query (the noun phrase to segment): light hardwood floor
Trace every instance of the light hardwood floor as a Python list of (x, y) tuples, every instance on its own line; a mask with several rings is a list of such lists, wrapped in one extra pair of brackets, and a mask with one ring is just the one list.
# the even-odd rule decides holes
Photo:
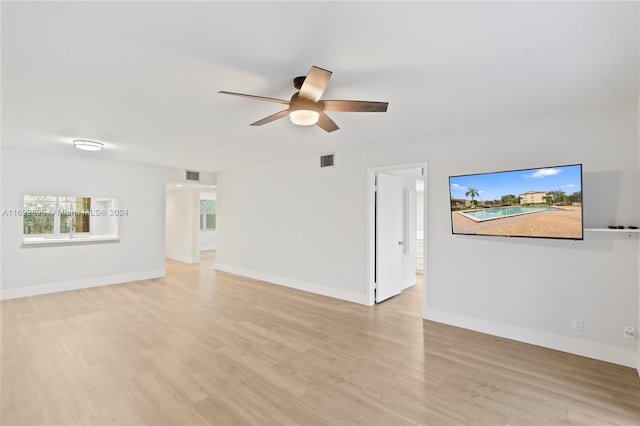
[(168, 274), (166, 278), (6, 301), (1, 302), (1, 425), (121, 425), (368, 424), (475, 425), (640, 424), (640, 379), (632, 369), (422, 320), (420, 285), (376, 307), (367, 307), (213, 271), (213, 256), (210, 252), (199, 266), (167, 261)]

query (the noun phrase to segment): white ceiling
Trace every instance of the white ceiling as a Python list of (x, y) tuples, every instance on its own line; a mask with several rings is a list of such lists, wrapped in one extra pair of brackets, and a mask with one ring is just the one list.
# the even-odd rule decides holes
[[(639, 20), (638, 2), (108, 2), (2, 2), (2, 145), (45, 151), (164, 165), (179, 168), (214, 172), (260, 162), (400, 140), (418, 140), (428, 133), (491, 123), (565, 110), (638, 100)], [(288, 99), (295, 92), (290, 79), (307, 73), (312, 64), (333, 71), (333, 77), (323, 98), (389, 101), (388, 113), (330, 113), (341, 129), (329, 134), (316, 127), (296, 127), (285, 118), (259, 128), (248, 124), (282, 109), (282, 105), (220, 95), (216, 91), (225, 90)], [(79, 153), (70, 146), (74, 137), (104, 141), (108, 149), (99, 153)]]

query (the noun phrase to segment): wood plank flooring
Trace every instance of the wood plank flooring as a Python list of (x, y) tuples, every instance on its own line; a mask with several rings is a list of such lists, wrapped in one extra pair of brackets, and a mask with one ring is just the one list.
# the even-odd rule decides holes
[(422, 320), (420, 284), (377, 306), (367, 307), (213, 271), (214, 254), (208, 253), (198, 266), (168, 261), (166, 278), (5, 301), (1, 302), (1, 425), (345, 425), (360, 424), (383, 425), (556, 425), (636, 425), (640, 424), (640, 379), (632, 369)]

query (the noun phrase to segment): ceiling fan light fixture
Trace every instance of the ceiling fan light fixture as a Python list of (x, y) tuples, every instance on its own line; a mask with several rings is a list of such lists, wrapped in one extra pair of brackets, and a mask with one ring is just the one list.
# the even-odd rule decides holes
[(87, 151), (100, 151), (104, 148), (104, 144), (100, 142), (89, 140), (73, 140), (73, 144), (76, 148)]
[(319, 112), (313, 110), (307, 109), (300, 109), (296, 110), (290, 111), (289, 115), (291, 122), (297, 125), (305, 126), (314, 125), (318, 122), (319, 118)]

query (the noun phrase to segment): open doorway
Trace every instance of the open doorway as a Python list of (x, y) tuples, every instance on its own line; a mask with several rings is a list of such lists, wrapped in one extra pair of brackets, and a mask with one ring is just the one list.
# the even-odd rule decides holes
[(368, 204), (369, 209), (368, 220), (369, 224), (368, 289), (369, 304), (379, 303), (398, 294), (422, 280), (425, 289), (426, 281), (424, 272), (426, 263), (426, 246), (424, 242), (426, 233), (425, 207), (426, 201), (425, 186), (427, 163), (412, 163), (400, 165), (372, 168), (368, 170), (369, 197)]
[(200, 241), (199, 248), (201, 252), (206, 251), (216, 251), (216, 244), (217, 214), (216, 215), (217, 194), (212, 190), (200, 191), (200, 211), (199, 225)]
[(178, 182), (171, 182), (166, 184), (165, 239), (165, 258), (191, 264), (199, 263), (201, 258), (200, 254), (202, 250), (210, 250), (215, 249), (215, 229), (216, 225), (215, 208), (216, 189), (215, 185)]

